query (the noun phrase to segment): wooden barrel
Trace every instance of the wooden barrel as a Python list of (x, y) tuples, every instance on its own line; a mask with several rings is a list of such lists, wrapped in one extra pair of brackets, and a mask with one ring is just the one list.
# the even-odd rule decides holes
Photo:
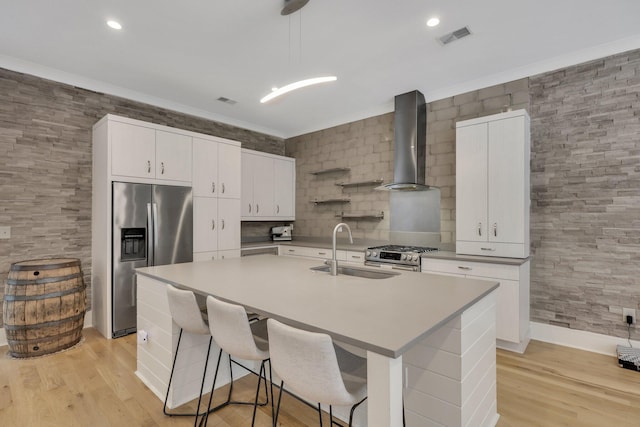
[(57, 259), (43, 259), (23, 261), (12, 264), (6, 282), (3, 306), (3, 319), (10, 355), (20, 358), (32, 357), (52, 353), (72, 346), (80, 341), (86, 308), (86, 289), (79, 259), (59, 258)]

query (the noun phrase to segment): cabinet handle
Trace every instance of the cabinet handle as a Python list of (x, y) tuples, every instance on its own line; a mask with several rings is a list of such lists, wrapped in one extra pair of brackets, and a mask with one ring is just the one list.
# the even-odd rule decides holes
[(256, 204), (256, 213), (259, 213), (259, 204)]
[(495, 251), (495, 248), (493, 248), (481, 247), (481, 250), (486, 251)]
[(225, 228), (225, 223), (224, 219), (221, 220), (222, 224), (222, 230), (226, 229)]
[(494, 237), (497, 237), (497, 223), (494, 223), (493, 225)]
[(279, 214), (279, 205), (277, 205), (276, 213)]
[(164, 163), (164, 162), (161, 162), (161, 174), (164, 174), (164, 168), (165, 170)]
[(150, 173), (151, 171), (151, 163), (148, 159), (147, 164), (147, 173)]
[(215, 230), (215, 220), (212, 219), (211, 224), (212, 222), (212, 226), (211, 229), (214, 230)]
[(479, 222), (478, 225), (478, 235), (481, 236), (482, 236), (481, 231), (482, 223)]
[(470, 267), (462, 266), (458, 266), (458, 269), (465, 270), (472, 270), (472, 268)]
[(326, 255), (326, 252), (318, 252), (319, 255)]
[(361, 256), (356, 255), (352, 255), (351, 258), (356, 259), (361, 259)]
[(247, 205), (249, 206), (249, 213), (253, 212), (252, 211), (252, 207), (251, 204)]
[(215, 193), (215, 182), (212, 181), (212, 188), (211, 186), (212, 190), (211, 188), (212, 193)]
[(222, 183), (222, 192), (224, 195), (225, 191), (225, 185), (226, 184)]
[(288, 249), (288, 252), (295, 252), (295, 250), (293, 249)]

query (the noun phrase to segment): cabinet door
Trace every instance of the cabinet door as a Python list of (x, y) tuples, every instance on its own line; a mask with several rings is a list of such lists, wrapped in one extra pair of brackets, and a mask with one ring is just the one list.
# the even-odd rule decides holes
[(192, 138), (188, 136), (162, 131), (156, 131), (156, 179), (163, 179), (177, 181), (184, 181), (191, 182), (192, 148)]
[(216, 142), (197, 138), (193, 138), (193, 177), (192, 184), (194, 197), (215, 197), (219, 191), (218, 176), (218, 145)]
[(109, 124), (109, 134), (111, 145), (111, 171), (112, 175), (116, 175), (145, 178), (155, 178), (155, 130), (144, 127), (112, 121)]
[(529, 205), (523, 200), (529, 189), (525, 187), (524, 154), (525, 146), (524, 116), (494, 121), (489, 123), (488, 168), (488, 201), (489, 241), (512, 243), (523, 243), (525, 230), (524, 220), (525, 216), (524, 210)]
[(242, 151), (241, 160), (241, 217), (252, 217), (255, 213), (255, 209), (253, 197), (254, 192), (253, 181), (254, 169), (253, 171), (254, 161), (254, 155)]
[(289, 218), (293, 219), (295, 216), (295, 161), (280, 159), (274, 159), (274, 214), (278, 217)]
[(487, 137), (487, 123), (457, 128), (456, 136), (456, 240), (471, 241), (487, 241)]
[(218, 201), (218, 220), (219, 224), (218, 235), (218, 250), (240, 249), (240, 199), (224, 199), (220, 198)]
[(218, 179), (220, 188), (217, 194), (221, 198), (240, 198), (241, 190), (241, 147), (228, 144), (218, 143)]
[(497, 291), (496, 318), (496, 337), (499, 339), (517, 343), (520, 342), (520, 327), (519, 282), (511, 280), (500, 280), (500, 285)]
[(193, 252), (202, 252), (217, 251), (218, 247), (218, 234), (220, 226), (217, 213), (218, 211), (218, 198), (193, 197), (193, 211), (194, 219), (193, 230), (194, 234), (193, 239)]
[(253, 197), (255, 208), (254, 216), (261, 217), (272, 217), (275, 215), (274, 202), (274, 159), (270, 157), (257, 156), (253, 156)]

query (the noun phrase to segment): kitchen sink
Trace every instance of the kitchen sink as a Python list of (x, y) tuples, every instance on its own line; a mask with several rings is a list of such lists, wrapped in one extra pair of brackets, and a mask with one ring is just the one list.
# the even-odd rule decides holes
[[(338, 275), (345, 275), (371, 279), (384, 279), (399, 275), (400, 273), (392, 271), (375, 270), (355, 267), (338, 266)], [(311, 267), (311, 271), (316, 271), (329, 273), (330, 269), (330, 265), (323, 265), (321, 266)]]

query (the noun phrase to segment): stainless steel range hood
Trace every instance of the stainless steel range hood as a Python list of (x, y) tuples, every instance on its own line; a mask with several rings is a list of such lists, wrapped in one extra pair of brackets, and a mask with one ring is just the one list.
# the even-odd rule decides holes
[(407, 191), (423, 191), (432, 188), (425, 185), (426, 167), (426, 105), (424, 95), (416, 90), (395, 97), (394, 134), (394, 179), (392, 183), (386, 184), (376, 188), (382, 190)]
[(395, 97), (394, 134), (394, 182), (383, 186), (390, 190), (411, 191), (429, 189), (425, 184), (426, 144), (426, 104), (423, 94), (418, 91), (412, 91)]

